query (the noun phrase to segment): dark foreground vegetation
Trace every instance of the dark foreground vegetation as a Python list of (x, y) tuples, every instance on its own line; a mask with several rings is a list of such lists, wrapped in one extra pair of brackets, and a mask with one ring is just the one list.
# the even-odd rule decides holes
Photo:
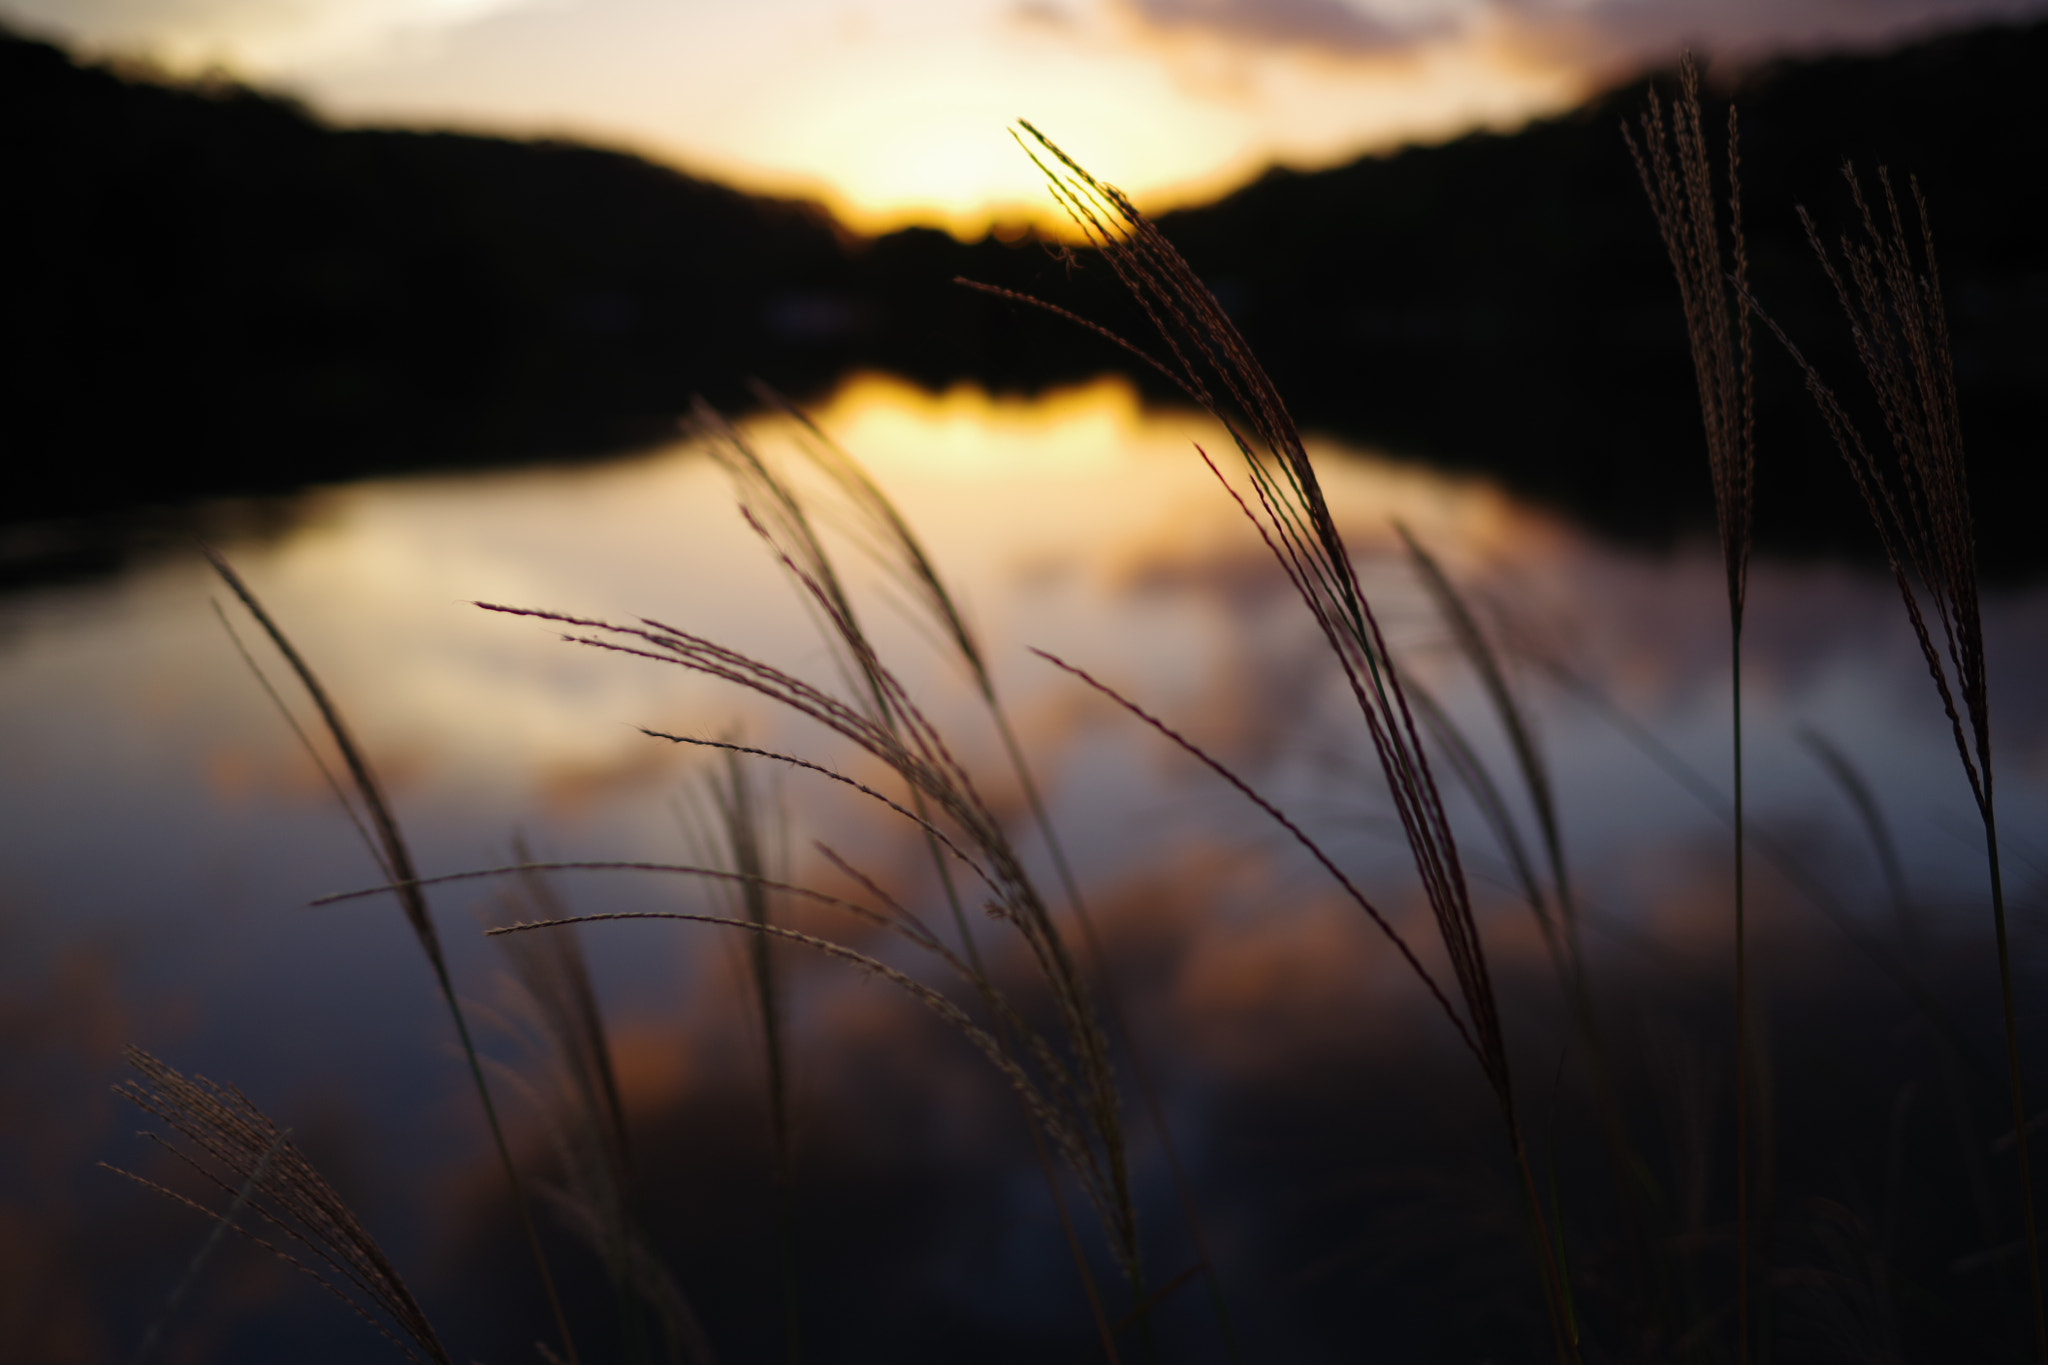
[[(132, 72), (81, 66), (50, 45), (0, 38), (0, 171), (8, 188), (9, 301), (0, 336), (14, 362), (0, 379), (0, 436), (13, 468), (0, 522), (18, 523), (223, 493), (273, 492), (371, 472), (559, 458), (618, 450), (667, 435), (694, 395), (741, 404), (750, 376), (803, 396), (855, 365), (1026, 391), (1125, 363), (1118, 352), (952, 282), (959, 275), (1048, 295), (1130, 329), (1129, 309), (1102, 268), (1074, 270), (1037, 241), (961, 243), (929, 229), (858, 240), (812, 205), (751, 197), (621, 153), (560, 143), (327, 127), (298, 104), (231, 84), (172, 84)], [(1710, 520), (1707, 484), (1677, 459), (1693, 383), (1665, 272), (1618, 129), (1633, 97), (1621, 90), (1562, 118), (1309, 174), (1280, 171), (1212, 206), (1167, 216), (1161, 225), (1236, 316), (1302, 420), (1408, 454), (1494, 472), (1615, 532), (1654, 539)], [(1788, 325), (1816, 334), (1833, 303), (1808, 274), (1793, 205), (1826, 200), (1843, 157), (1918, 174), (1938, 208), (1957, 359), (1994, 569), (2027, 560), (2020, 518), (2041, 499), (2045, 340), (2030, 322), (2048, 296), (2040, 178), (2021, 171), (2048, 153), (2048, 26), (1955, 35), (1889, 55), (1776, 64), (1730, 77), (1751, 132), (1746, 184), (1755, 289)], [(1766, 356), (1756, 401), (1784, 451), (1766, 464), (1759, 536), (1771, 545), (1875, 550), (1866, 530), (1841, 513), (1839, 470), (1806, 454), (1821, 434), (1791, 369)]]

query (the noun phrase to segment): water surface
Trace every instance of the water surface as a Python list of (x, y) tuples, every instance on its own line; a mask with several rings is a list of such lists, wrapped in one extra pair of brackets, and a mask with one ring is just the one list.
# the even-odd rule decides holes
[[(1098, 915), (1256, 1337), (1299, 1360), (1347, 1356), (1370, 1310), (1384, 1348), (1425, 1358), (1428, 1331), (1400, 1318), (1403, 1238), (1377, 1235), (1372, 1188), (1425, 1161), (1444, 1134), (1493, 1160), (1477, 1076), (1373, 928), (1240, 796), (1026, 650), (1051, 650), (1136, 698), (1290, 807), (1420, 943), (1430, 932), (1356, 713), (1265, 550), (1194, 449), (1228, 450), (1199, 413), (1148, 408), (1112, 379), (1027, 403), (858, 377), (815, 414), (897, 500), (966, 608)], [(504, 1242), (479, 1121), (422, 958), (388, 901), (308, 908), (315, 896), (376, 883), (375, 866), (215, 615), (225, 593), (196, 554), (162, 554), (98, 582), (24, 589), (0, 602), (0, 893), (15, 1240), (48, 1286), (50, 1358), (125, 1359), (201, 1235), (197, 1220), (89, 1167), (95, 1157), (149, 1165), (103, 1090), (127, 1041), (247, 1091), (304, 1137), (437, 1307), (495, 1360), (518, 1355), (530, 1290)], [(850, 765), (815, 729), (695, 674), (561, 644), (550, 629), (476, 609), (485, 600), (623, 621), (650, 615), (836, 686), (831, 657), (713, 463), (685, 441), (608, 463), (349, 484), (305, 494), (282, 529), (220, 544), (319, 670), (384, 778), (425, 872), (504, 863), (516, 836), (551, 858), (685, 860), (706, 757), (639, 732), (726, 736)], [(1664, 1046), (1713, 1076), (1728, 958), (1729, 837), (1712, 800), (1671, 773), (1727, 789), (1726, 613), (1718, 549), (1619, 550), (1499, 490), (1312, 436), (1310, 444), (1392, 644), (1512, 791), (1507, 745), (1393, 534), (1398, 521), (1439, 557), (1504, 643), (1555, 779), (1592, 962), (1634, 1019), (1662, 999)], [(1972, 1039), (1992, 1046), (1982, 842), (1948, 731), (1888, 576), (1863, 568), (1758, 560), (1745, 641), (1751, 818), (1807, 880), (1760, 861), (1753, 890), (1763, 975), (1789, 1021), (1827, 1001), (1850, 1062), (1812, 1031), (1784, 1042), (1784, 1060), (1857, 1071), (1856, 1030), (1913, 1028), (1900, 961), (1951, 996)], [(816, 1357), (1086, 1349), (1086, 1319), (1015, 1113), (973, 1054), (883, 987), (826, 964), (793, 962), (792, 1012), (808, 1186)], [(628, 922), (585, 931), (631, 1106), (667, 1155), (655, 1188), (681, 1278), (736, 1359), (776, 1336), (762, 1233), (759, 1057), (732, 943), (698, 926)], [(2035, 958), (2048, 805), (2048, 590), (2021, 586), (1986, 600), (2001, 802), (2024, 962)], [(375, 1345), (320, 1296), (235, 1251), (178, 1312), (179, 1359), (352, 1358)], [(884, 655), (1008, 809), (1023, 807), (969, 680), (856, 551), (843, 559)], [(768, 771), (795, 880), (825, 876), (820, 840), (921, 905), (933, 898), (920, 843), (889, 815), (801, 774)], [(1534, 1041), (1556, 1014), (1539, 941), (1497, 846), (1447, 777), (1497, 972)], [(472, 927), (505, 918), (490, 884), (460, 885), (434, 901), (465, 995), (500, 1001), (501, 957)], [(1810, 727), (1852, 757), (1896, 837), (1909, 897), (1903, 922), (1852, 807), (1800, 737)], [(716, 907), (678, 879), (590, 873), (559, 884), (582, 911)], [(1186, 1257), (1155, 1142), (1139, 1158), (1169, 1273)], [(1885, 1114), (1898, 1093), (1893, 1080), (1848, 1085), (1840, 1106)], [(1189, 1359), (1216, 1353), (1196, 1304), (1170, 1327)], [(226, 615), (305, 719), (283, 670), (233, 609)], [(772, 454), (792, 439), (786, 419), (751, 418), (747, 436)], [(1525, 1066), (1529, 1094), (1563, 1072), (1552, 1050)]]

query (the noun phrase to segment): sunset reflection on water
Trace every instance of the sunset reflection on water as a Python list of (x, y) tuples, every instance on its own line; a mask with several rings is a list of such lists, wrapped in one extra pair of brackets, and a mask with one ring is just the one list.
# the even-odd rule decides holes
[[(1417, 942), (1429, 934), (1360, 726), (1298, 603), (1193, 446), (1236, 470), (1224, 436), (1195, 412), (1149, 408), (1113, 378), (1026, 401), (963, 387), (936, 395), (872, 374), (850, 380), (814, 413), (895, 498), (966, 607), (1098, 911), (1195, 1152), (1214, 1151), (1245, 1113), (1211, 1109), (1216, 1096), (1278, 1089), (1325, 1058), (1463, 1073), (1397, 958), (1243, 800), (1025, 650), (1035, 645), (1089, 669), (1231, 762), (1327, 842)], [(112, 1026), (188, 1069), (236, 1081), (289, 1122), (324, 1125), (394, 1254), (443, 1267), (475, 1243), (489, 1197), (448, 1178), (483, 1151), (430, 987), (397, 915), (381, 903), (306, 910), (312, 897), (378, 880), (319, 776), (241, 664), (209, 606), (221, 591), (195, 556), (168, 556), (104, 581), (27, 590), (0, 604), (0, 794), (11, 831), (0, 879), (10, 1002), (41, 1001), (36, 981), (93, 970), (78, 1065), (113, 1076)], [(554, 643), (550, 631), (474, 610), (479, 599), (620, 620), (651, 615), (830, 684), (831, 661), (711, 462), (685, 442), (610, 463), (362, 483), (308, 493), (281, 535), (222, 546), (323, 675), (389, 785), (426, 871), (501, 863), (516, 831), (551, 857), (681, 860), (688, 852), (674, 807), (703, 763), (637, 729), (720, 735), (850, 764), (808, 728), (702, 677)], [(1658, 555), (1606, 545), (1490, 485), (1311, 437), (1329, 495), (1393, 645), (1507, 782), (1505, 743), (1405, 564), (1393, 524), (1409, 528), (1493, 617), (1576, 672), (1604, 701), (1590, 703), (1526, 660), (1515, 667), (1553, 769), (1599, 965), (1633, 994), (1664, 970), (1711, 982), (1726, 943), (1726, 831), (1600, 708), (1629, 716), (1713, 784), (1726, 772), (1725, 613), (1718, 551), (1705, 543)], [(1878, 880), (1843, 799), (1795, 738), (1802, 724), (1822, 730), (1863, 766), (1899, 831), (1910, 883), (1943, 942), (1971, 944), (1985, 928), (1968, 796), (1889, 577), (1859, 567), (1757, 561), (1747, 635), (1752, 819), (1824, 877), (1857, 924), (1888, 932)], [(993, 1199), (973, 1152), (1009, 1167), (1022, 1132), (974, 1057), (880, 988), (815, 962), (798, 967), (797, 1037), (820, 1168), (870, 1170), (847, 1152), (888, 1150), (976, 1209)], [(751, 1143), (701, 1127), (753, 1122), (742, 996), (720, 940), (682, 925), (595, 925), (584, 938), (616, 1025), (628, 1103), (701, 1159), (753, 1160)], [(2028, 915), (2038, 912), (2048, 781), (2048, 712), (2030, 682), (2048, 665), (2048, 593), (2030, 587), (1987, 599), (2003, 798)], [(968, 680), (886, 598), (872, 563), (843, 560), (883, 653), (988, 783), (992, 801), (1022, 810)], [(788, 774), (777, 777), (798, 881), (821, 872), (804, 848), (824, 839), (904, 894), (930, 896), (906, 829)], [(1492, 952), (1513, 991), (1534, 992), (1540, 945), (1484, 831), (1451, 791)], [(1831, 979), (1855, 958), (1822, 913), (1766, 868), (1756, 886), (1763, 943), (1792, 945), (1775, 972)], [(492, 892), (464, 886), (436, 901), (465, 993), (491, 997), (495, 952), (468, 928)], [(596, 873), (562, 886), (579, 910), (690, 907), (694, 892), (666, 881)], [(97, 1185), (63, 1216), (97, 1236), (139, 1214)], [(123, 1322), (147, 1297), (142, 1281), (86, 1291)], [(767, 452), (788, 444), (787, 420), (754, 416), (743, 428)], [(232, 1305), (215, 1304), (203, 1328), (235, 1341)], [(94, 1111), (108, 1151), (124, 1121)]]

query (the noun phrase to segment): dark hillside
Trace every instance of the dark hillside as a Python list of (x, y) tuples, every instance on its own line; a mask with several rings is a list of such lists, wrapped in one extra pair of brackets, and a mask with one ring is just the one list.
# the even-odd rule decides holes
[(0, 40), (0, 162), (8, 189), (9, 304), (0, 327), (11, 363), (2, 404), (10, 457), (8, 520), (218, 490), (253, 491), (417, 463), (512, 459), (631, 442), (676, 410), (675, 378), (734, 393), (748, 371), (803, 371), (803, 360), (773, 330), (775, 298), (837, 273), (845, 255), (837, 228), (814, 206), (757, 199), (621, 154), (570, 145), (435, 134), (328, 130), (293, 104), (237, 87), (170, 86), (121, 79), (38, 43)]
[[(166, 86), (79, 65), (47, 45), (0, 39), (0, 173), (16, 208), (4, 228), (15, 277), (0, 335), (18, 361), (0, 379), (0, 434), (12, 458), (2, 522), (226, 491), (262, 491), (377, 470), (574, 455), (618, 448), (663, 432), (696, 392), (737, 403), (751, 374), (803, 394), (855, 364), (887, 367), (934, 385), (962, 379), (1027, 390), (1122, 363), (1115, 349), (1033, 311), (959, 290), (956, 274), (1041, 294), (1143, 336), (1106, 272), (1054, 256), (1036, 242), (962, 244), (932, 230), (855, 240), (810, 205), (756, 199), (614, 151), (443, 134), (330, 130), (293, 104), (235, 87)], [(1163, 224), (1238, 317), (1304, 422), (1432, 460), (1493, 471), (1612, 530), (1653, 540), (1710, 520), (1693, 385), (1673, 285), (1618, 128), (1644, 98), (1638, 81), (1564, 118), (1306, 174), (1278, 171), (1213, 206), (1169, 215)], [(1847, 224), (1841, 159), (1919, 175), (1933, 205), (1988, 553), (2036, 559), (2022, 512), (2043, 503), (2048, 245), (2038, 168), (2048, 156), (2048, 25), (1956, 35), (1883, 56), (1775, 64), (1733, 78), (1743, 117), (1745, 196), (1758, 293), (1850, 392), (1857, 382), (1838, 319), (1792, 215), (1804, 201), (1830, 229)], [(1764, 345), (1760, 419), (1763, 536), (1781, 546), (1869, 546), (1861, 514), (1787, 365)]]
[[(1165, 227), (1226, 299), (1303, 419), (1441, 459), (1496, 471), (1619, 529), (1660, 534), (1678, 517), (1697, 523), (1711, 517), (1691, 373), (1670, 270), (1618, 129), (1644, 105), (1640, 81), (1566, 117), (1507, 136), (1477, 136), (1313, 175), (1277, 173), (1214, 206), (1169, 216)], [(1741, 111), (1745, 210), (1757, 293), (1848, 392), (1862, 382), (1845, 348), (1845, 332), (1793, 214), (1804, 202), (1827, 233), (1849, 226), (1851, 209), (1839, 170), (1846, 156), (1861, 166), (1872, 194), (1876, 166), (1918, 176), (1929, 199), (1959, 353), (1965, 418), (1984, 511), (1994, 518), (2048, 498), (2048, 330), (2048, 188), (2035, 171), (2048, 156), (2048, 26), (1958, 35), (1884, 57), (1779, 64), (1742, 75), (1731, 92)], [(1861, 514), (1802, 389), (1766, 342), (1759, 421), (1764, 533), (1778, 542), (1860, 535)], [(1987, 545), (2032, 539), (2017, 526), (1987, 529)]]

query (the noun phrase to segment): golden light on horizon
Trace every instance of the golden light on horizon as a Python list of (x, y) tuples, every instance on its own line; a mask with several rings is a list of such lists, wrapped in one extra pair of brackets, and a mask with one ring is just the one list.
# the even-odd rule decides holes
[(1600, 84), (1697, 41), (1725, 55), (1872, 42), (1937, 19), (1954, 25), (2010, 0), (1901, 0), (1880, 14), (1730, 11), (1699, 0), (1667, 0), (1627, 19), (1586, 4), (1512, 5), (1490, 0), (806, 0), (758, 0), (745, 6), (669, 0), (105, 0), (0, 0), (0, 19), (98, 53), (146, 56), (186, 71), (218, 65), (257, 84), (298, 94), (335, 122), (575, 138), (622, 148), (754, 191), (817, 198), (862, 233), (926, 223), (972, 238), (1003, 221), (1066, 230), (1037, 173), (1006, 132), (1027, 117), (1153, 212), (1212, 199), (1276, 164), (1316, 170), (1407, 142), (1442, 140), (1476, 128), (1504, 129), (1571, 106)]
[[(1298, 42), (1262, 43), (1183, 24), (1163, 28), (1134, 0), (1032, 5), (1000, 0), (900, 0), (887, 6), (823, 0), (771, 0), (757, 9), (641, 5), (632, 0), (374, 0), (367, 9), (307, 0), (308, 21), (294, 30), (261, 0), (220, 0), (213, 31), (105, 23), (98, 50), (147, 49), (175, 67), (222, 62), (239, 75), (302, 95), (340, 124), (435, 126), (518, 136), (564, 136), (627, 149), (752, 191), (818, 198), (856, 231), (872, 233), (920, 223), (976, 238), (993, 224), (1026, 222), (1061, 232), (1067, 225), (1009, 130), (1026, 117), (1153, 211), (1215, 198), (1277, 162), (1313, 169), (1408, 140), (1442, 138), (1478, 126), (1507, 126), (1572, 103), (1586, 82), (1571, 60), (1531, 53), (1497, 22), (1467, 25), (1380, 52), (1332, 52)], [(17, 9), (42, 7), (52, 28), (98, 8), (116, 17), (148, 10), (131, 0), (1, 0)]]
[[(1223, 75), (1212, 70), (1217, 54), (1186, 42), (1177, 56), (1197, 70), (1093, 71), (1086, 82), (1037, 84), (1028, 71), (1003, 65), (914, 83), (906, 69), (903, 93), (872, 98), (855, 109), (851, 89), (819, 102), (840, 112), (829, 118), (802, 118), (796, 109), (746, 131), (744, 160), (719, 167), (720, 177), (745, 187), (818, 198), (856, 232), (877, 233), (914, 225), (938, 226), (970, 240), (1003, 223), (1027, 223), (1059, 235), (1072, 230), (1012, 129), (1025, 117), (1096, 173), (1131, 193), (1149, 213), (1208, 202), (1254, 179), (1274, 162), (1315, 170), (1407, 142), (1443, 139), (1477, 127), (1504, 128), (1570, 106), (1587, 91), (1581, 73), (1530, 57), (1496, 34), (1484, 33), (1415, 53), (1339, 64), (1280, 53), (1240, 56)], [(685, 147), (673, 159), (687, 165), (701, 160)]]

